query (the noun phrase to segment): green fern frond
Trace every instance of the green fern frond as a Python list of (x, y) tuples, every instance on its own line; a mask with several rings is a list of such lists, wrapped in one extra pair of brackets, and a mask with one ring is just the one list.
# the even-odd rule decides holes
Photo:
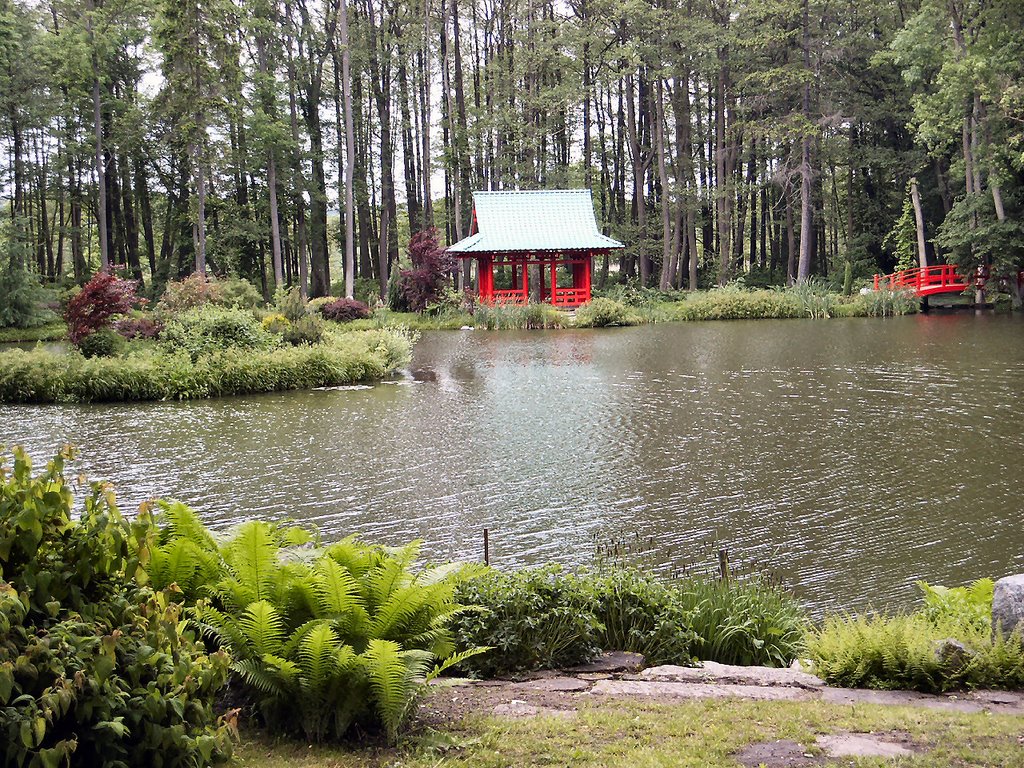
[(436, 665), (426, 676), (426, 681), (433, 680), (449, 669), (468, 659), (488, 652), (495, 649), (490, 646), (484, 646), (471, 648), (460, 652), (451, 654), (440, 663)]
[(372, 639), (363, 656), (371, 689), (375, 695), (375, 709), (389, 739), (393, 742), (420, 692), (420, 687), (425, 681), (431, 658), (430, 654), (422, 651), (402, 651), (396, 642), (377, 639)]
[(276, 609), (268, 601), (257, 601), (249, 606), (239, 619), (239, 625), (245, 635), (248, 648), (256, 655), (260, 656), (279, 653), (282, 647), (285, 634), (284, 622)]

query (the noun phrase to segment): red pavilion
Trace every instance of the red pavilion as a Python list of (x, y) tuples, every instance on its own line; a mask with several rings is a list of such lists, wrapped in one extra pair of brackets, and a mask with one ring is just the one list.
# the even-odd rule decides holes
[[(449, 247), (448, 251), (461, 259), (476, 260), (478, 293), (481, 302), (527, 303), (531, 297), (562, 307), (573, 308), (590, 301), (593, 258), (624, 247), (621, 243), (600, 233), (595, 219), (591, 191), (580, 190), (505, 191), (475, 192), (472, 228), (469, 236)], [(532, 272), (538, 283), (530, 286), (531, 266), (540, 267)]]

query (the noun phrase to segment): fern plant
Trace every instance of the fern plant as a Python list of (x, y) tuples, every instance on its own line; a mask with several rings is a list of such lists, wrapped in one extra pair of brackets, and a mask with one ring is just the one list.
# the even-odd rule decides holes
[(478, 573), (477, 567), (453, 564), (418, 569), (419, 543), (395, 549), (369, 546), (351, 537), (324, 548), (304, 529), (253, 521), (245, 522), (220, 540), (209, 532), (190, 509), (177, 503), (161, 503), (155, 514), (160, 533), (147, 541), (144, 560), (149, 578), (158, 587), (176, 583), (192, 608), (192, 620), (206, 637), (233, 655), (232, 672), (254, 699), (267, 725), (317, 742), (341, 737), (353, 727), (382, 732), (393, 741), (412, 712), (427, 680), (452, 665), (486, 649), (473, 648), (455, 655), (449, 624), (464, 608), (455, 601), (455, 588)]

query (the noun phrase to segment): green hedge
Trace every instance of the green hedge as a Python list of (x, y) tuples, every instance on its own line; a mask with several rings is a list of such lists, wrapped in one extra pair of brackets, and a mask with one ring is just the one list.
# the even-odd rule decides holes
[(0, 352), (0, 403), (98, 402), (202, 398), (338, 385), (384, 377), (409, 361), (413, 336), (399, 330), (376, 330), (332, 336), (321, 345), (279, 349), (263, 352), (229, 349), (205, 355), (193, 362), (188, 353), (168, 353), (143, 345), (138, 350), (120, 357), (87, 359), (76, 353), (55, 354), (42, 350)]
[(806, 617), (793, 596), (757, 577), (723, 582), (710, 577), (668, 581), (639, 570), (619, 566), (575, 573), (552, 566), (511, 572), (489, 571), (485, 576), (462, 585), (456, 599), (461, 603), (480, 607), (455, 618), (455, 636), (461, 648), (490, 646), (495, 650), (471, 658), (462, 665), (468, 671), (484, 677), (539, 669), (566, 667), (590, 661), (600, 650), (621, 650), (642, 653), (650, 664), (688, 664), (698, 659), (732, 664), (786, 666), (802, 651)]

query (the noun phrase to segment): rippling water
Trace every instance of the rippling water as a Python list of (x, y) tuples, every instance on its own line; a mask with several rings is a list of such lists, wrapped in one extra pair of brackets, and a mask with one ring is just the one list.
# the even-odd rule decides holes
[(482, 527), (491, 528), (492, 560), (502, 566), (546, 561), (589, 562), (597, 541), (624, 533), (649, 543), (652, 563), (666, 569), (692, 561), (699, 545), (716, 536), (742, 557), (767, 557), (812, 609), (908, 603), (914, 579), (951, 583), (1024, 571), (1024, 328), (1020, 318), (931, 315), (887, 320), (717, 322), (596, 331), (523, 332), (443, 332), (423, 334), (407, 376), (378, 386), (181, 403), (44, 407), (0, 406), (0, 444), (23, 444), (40, 459), (66, 440), (83, 449), (78, 466), (92, 477), (113, 479), (125, 508), (154, 495), (182, 498), (218, 525), (256, 516), (314, 521), (329, 538), (355, 532), (389, 544), (421, 537), (433, 557), (480, 557)]

